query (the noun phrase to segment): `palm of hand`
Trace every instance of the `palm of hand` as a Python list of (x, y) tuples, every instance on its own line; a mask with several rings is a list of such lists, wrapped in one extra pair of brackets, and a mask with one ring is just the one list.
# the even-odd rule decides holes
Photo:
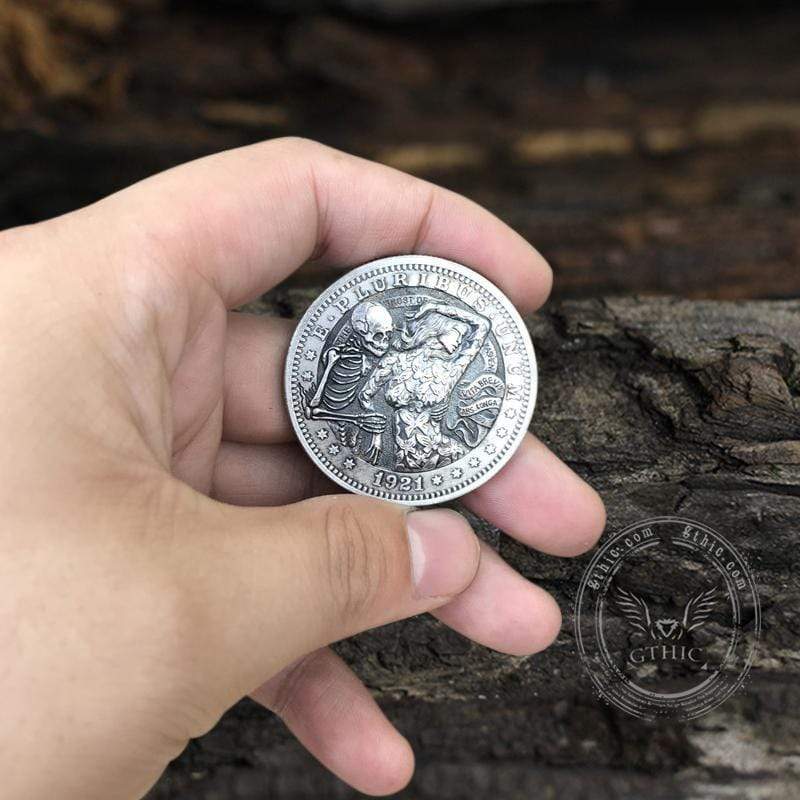
[[(226, 708), (247, 693), (281, 715), (297, 736), (323, 763), (364, 792), (384, 793), (402, 788), (413, 767), (413, 754), (355, 676), (325, 645), (367, 627), (427, 610), (472, 639), (508, 653), (529, 653), (546, 646), (558, 630), (559, 612), (550, 596), (515, 573), (484, 545), (474, 563), (463, 529), (449, 538), (452, 591), (429, 598), (410, 593), (403, 514), (364, 498), (302, 499), (329, 489), (293, 441), (281, 394), (281, 366), (292, 329), (288, 321), (250, 317), (229, 310), (261, 294), (309, 258), (343, 267), (395, 252), (424, 251), (470, 263), (496, 281), (523, 310), (541, 304), (549, 289), (549, 269), (531, 247), (493, 217), (463, 198), (400, 174), (306, 142), (287, 140), (216, 156), (151, 179), (76, 214), (0, 237), (0, 251), (11, 268), (3, 272), (1, 327), (9, 345), (0, 368), (8, 403), (2, 424), (2, 491), (8, 519), (2, 538), (9, 578), (0, 597), (0, 607), (24, 646), (6, 682), (5, 724), (0, 730), (0, 752), (8, 752), (10, 796), (39, 796), (125, 798), (141, 795), (190, 737), (206, 731)], [(526, 544), (568, 556), (590, 547), (603, 525), (602, 507), (595, 494), (531, 436), (505, 470), (466, 499), (466, 505)], [(43, 284), (52, 300), (37, 303)]]

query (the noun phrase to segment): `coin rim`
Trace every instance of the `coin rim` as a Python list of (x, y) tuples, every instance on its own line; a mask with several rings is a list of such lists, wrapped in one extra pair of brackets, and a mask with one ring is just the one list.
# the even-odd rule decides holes
[[(287, 351), (284, 369), (284, 398), (294, 431), (307, 454), (322, 472), (341, 487), (355, 494), (382, 499), (412, 507), (427, 506), (446, 502), (462, 496), (474, 490), (489, 480), (503, 468), (518, 449), (529, 427), (535, 408), (538, 391), (538, 369), (535, 352), (530, 334), (522, 317), (506, 295), (492, 282), (471, 268), (457, 262), (439, 257), (409, 254), (385, 257), (373, 260), (350, 270), (324, 289), (310, 305), (298, 322)], [(307, 321), (327, 299), (345, 284), (362, 275), (384, 267), (410, 266), (427, 265), (448, 269), (461, 274), (480, 285), (491, 293), (521, 331), (524, 347), (530, 363), (530, 388), (527, 408), (512, 437), (509, 445), (492, 466), (465, 486), (449, 491), (445, 489), (426, 493), (434, 496), (410, 499), (385, 490), (363, 491), (337, 475), (320, 459), (307, 440), (296, 414), (293, 399), (292, 363)]]

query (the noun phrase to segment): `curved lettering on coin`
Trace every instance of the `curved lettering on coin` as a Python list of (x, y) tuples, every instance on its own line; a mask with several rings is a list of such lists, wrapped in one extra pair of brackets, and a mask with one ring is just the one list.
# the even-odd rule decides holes
[(294, 428), (307, 453), (330, 478), (352, 491), (410, 505), (426, 505), (443, 502), (472, 490), (496, 473), (510, 458), (526, 432), (535, 405), (537, 381), (535, 356), (526, 326), (508, 299), (490, 282), (472, 270), (454, 262), (427, 256), (399, 256), (381, 259), (352, 270), (323, 292), (302, 318), (290, 344), (285, 371), (286, 399)]

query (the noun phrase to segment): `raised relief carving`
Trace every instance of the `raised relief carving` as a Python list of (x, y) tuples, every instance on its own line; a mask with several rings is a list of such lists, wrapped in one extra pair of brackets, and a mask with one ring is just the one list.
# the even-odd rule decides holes
[[(305, 413), (309, 419), (331, 422), (341, 442), (367, 461), (401, 472), (419, 472), (444, 466), (462, 457), (481, 440), (496, 418), (506, 387), (498, 373), (498, 354), (489, 338), (491, 321), (473, 310), (447, 303), (425, 302), (413, 309), (415, 296), (396, 298), (393, 305), (412, 310), (403, 315), (397, 327), (388, 308), (373, 300), (365, 300), (352, 310), (349, 321), (351, 331), (342, 344), (334, 344), (323, 351), (321, 362), (323, 370), (315, 386), (306, 392)], [(465, 381), (465, 375), (480, 353), (483, 372)], [(381, 410), (375, 407), (382, 397)]]

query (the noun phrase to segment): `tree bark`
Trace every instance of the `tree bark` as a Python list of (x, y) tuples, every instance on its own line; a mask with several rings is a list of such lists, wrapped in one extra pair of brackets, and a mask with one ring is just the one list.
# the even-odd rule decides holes
[[(417, 0), (384, 3), (384, 22), (333, 13), (336, 2), (282, 3), (278, 0), (203, 0), (4, 0), (0, 13), (0, 229), (62, 213), (189, 158), (286, 134), (307, 136), (445, 184), (489, 207), (538, 246), (555, 268), (557, 297), (587, 297), (624, 292), (669, 292), (695, 298), (789, 298), (800, 294), (800, 171), (800, 64), (796, 58), (800, 11), (789, 6), (655, 9), (649, 4), (564, 4), (389, 24), (387, 9), (409, 10)], [(514, 566), (555, 594), (565, 615), (564, 629), (553, 649), (519, 660), (483, 650), (426, 617), (390, 626), (338, 646), (418, 751), (418, 771), (406, 798), (759, 798), (798, 797), (800, 736), (798, 529), (800, 518), (800, 302), (719, 303), (637, 299), (564, 302), (529, 320), (541, 367), (541, 390), (532, 430), (600, 490), (608, 506), (610, 531), (649, 516), (676, 513), (708, 523), (747, 555), (758, 573), (764, 625), (760, 654), (747, 688), (710, 716), (691, 723), (640, 724), (595, 699), (575, 653), (569, 612), (586, 558), (569, 561), (540, 556), (476, 521), (479, 530)], [(275, 718), (244, 701), (173, 764), (151, 796), (155, 800), (354, 797), (302, 752)], [(288, 286), (250, 310), (287, 316), (300, 314), (314, 292)], [(294, 286), (329, 280), (306, 269)], [(368, 9), (369, 0), (340, 0), (352, 10)]]
[[(545, 4), (475, 15), (450, 14), (421, 22), (384, 23), (318, 11), (331, 3), (309, 2), (317, 13), (273, 13), (257, 0), (186, 2), (158, 0), (4, 0), (0, 12), (0, 228), (33, 221), (83, 205), (154, 172), (195, 157), (281, 135), (302, 135), (407, 170), (460, 191), (490, 208), (538, 246), (555, 267), (558, 297), (637, 292), (675, 293), (698, 298), (790, 297), (800, 294), (800, 173), (796, 164), (800, 138), (800, 68), (797, 57), (800, 10), (788, 7), (769, 12), (739, 5), (721, 10), (651, 8), (652, 4)], [(383, 8), (409, 6), (415, 1), (382, 2)]]
[[(691, 722), (641, 722), (595, 698), (575, 650), (571, 613), (577, 585), (589, 556), (571, 560), (548, 557), (527, 549), (477, 519), (478, 530), (516, 569), (554, 594), (564, 613), (564, 627), (554, 647), (530, 658), (512, 658), (475, 645), (426, 616), (387, 626), (338, 645), (339, 650), (373, 690), (390, 717), (411, 740), (418, 757), (417, 774), (401, 798), (556, 797), (619, 800), (639, 798), (789, 798), (800, 792), (797, 768), (800, 745), (800, 597), (798, 544), (800, 525), (800, 302), (717, 303), (662, 299), (631, 298), (565, 302), (528, 319), (540, 366), (540, 394), (531, 429), (600, 491), (608, 507), (608, 533), (647, 517), (676, 514), (706, 523), (731, 541), (756, 570), (763, 613), (762, 643), (747, 686), (710, 715)], [(151, 793), (149, 800), (356, 797), (301, 750), (276, 719), (246, 700), (231, 711), (211, 733), (190, 745)], [(282, 288), (248, 310), (290, 316), (300, 315), (317, 292), (313, 289)], [(659, 575), (661, 582), (679, 581), (680, 576)]]

